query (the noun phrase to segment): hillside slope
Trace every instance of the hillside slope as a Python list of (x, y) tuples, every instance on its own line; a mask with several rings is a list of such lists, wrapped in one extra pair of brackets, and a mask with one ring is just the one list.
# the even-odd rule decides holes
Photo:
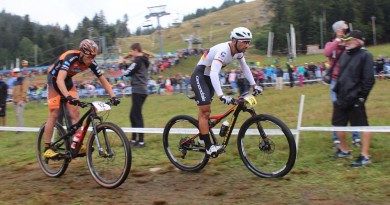
[[(161, 31), (163, 43), (163, 52), (174, 52), (179, 49), (188, 48), (188, 43), (182, 40), (187, 39), (191, 34), (203, 40), (203, 45), (193, 45), (193, 48), (201, 47), (203, 48), (207, 48), (217, 43), (229, 40), (230, 31), (234, 28), (240, 26), (251, 28), (257, 26), (261, 26), (268, 23), (270, 14), (266, 6), (266, 0), (258, 0), (236, 5), (216, 12), (210, 13), (205, 16), (189, 21), (185, 21), (178, 27), (173, 27), (165, 28)], [(157, 31), (151, 35), (135, 36), (117, 39), (117, 45), (120, 49), (120, 53), (127, 53), (131, 44), (137, 42), (141, 43), (144, 48), (155, 53), (159, 53), (159, 45)]]

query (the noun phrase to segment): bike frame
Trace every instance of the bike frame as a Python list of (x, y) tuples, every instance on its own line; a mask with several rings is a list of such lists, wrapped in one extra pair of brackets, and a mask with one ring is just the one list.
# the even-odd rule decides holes
[[(209, 132), (211, 135), (214, 144), (219, 145), (217, 138), (212, 130), (215, 126), (219, 124), (220, 122), (231, 114), (233, 113), (230, 120), (230, 125), (228, 129), (227, 134), (224, 138), (223, 142), (222, 143), (224, 149), (227, 146), (238, 117), (239, 113), (243, 111), (244, 112), (249, 112), (251, 116), (255, 116), (257, 115), (254, 109), (245, 107), (243, 98), (239, 98), (237, 104), (230, 107), (225, 113), (218, 115), (211, 116), (209, 119)], [(197, 134), (180, 143), (180, 145), (183, 145), (196, 138), (200, 136), (200, 133)], [(260, 133), (260, 134), (263, 138), (267, 137), (260, 125), (259, 123), (258, 126)]]
[[(92, 133), (98, 133), (95, 126), (103, 121), (102, 117), (98, 116), (96, 112), (91, 103), (87, 103), (90, 107), (88, 111), (84, 113), (84, 114), (75, 124), (71, 124), (70, 119), (69, 121), (66, 105), (66, 100), (61, 98), (60, 107), (64, 114), (65, 122), (67, 129), (67, 133), (63, 136), (62, 136), (56, 141), (52, 144), (55, 144), (64, 139), (69, 142), (66, 147), (70, 154), (69, 159), (77, 157), (77, 155), (82, 145), (89, 126), (92, 124)], [(83, 125), (82, 132), (82, 137), (73, 152), (70, 147), (72, 137), (76, 132)], [(95, 140), (97, 144), (100, 155), (104, 156), (106, 155), (103, 150), (100, 141), (98, 137), (94, 134)], [(109, 155), (112, 155), (111, 147), (108, 142), (106, 133), (104, 132), (105, 141), (107, 146)], [(96, 123), (95, 120), (99, 120)], [(83, 126), (84, 120), (85, 122)]]

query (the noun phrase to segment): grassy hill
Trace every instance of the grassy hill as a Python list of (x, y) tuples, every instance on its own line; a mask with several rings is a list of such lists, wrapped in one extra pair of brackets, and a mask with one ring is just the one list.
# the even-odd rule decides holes
[[(272, 14), (266, 6), (265, 0), (257, 0), (250, 2), (236, 5), (216, 12), (210, 13), (205, 16), (189, 21), (185, 21), (178, 27), (165, 28), (161, 31), (162, 35), (164, 52), (173, 52), (188, 47), (188, 43), (183, 41), (182, 37), (186, 38), (190, 35), (195, 35), (203, 40), (202, 48), (208, 48), (220, 42), (228, 41), (230, 32), (234, 28), (240, 26), (251, 28), (268, 24)], [(117, 44), (122, 54), (128, 53), (131, 43), (140, 42), (144, 49), (159, 54), (159, 49), (158, 34), (156, 32), (151, 35), (135, 36), (117, 39)], [(256, 54), (254, 47), (248, 49), (246, 56), (247, 61), (258, 61), (262, 64), (273, 64), (275, 58), (279, 58), (282, 67), (287, 60), (287, 56), (274, 56), (271, 58), (261, 55)], [(174, 69), (162, 74), (163, 76), (178, 72), (187, 73), (191, 73), (194, 66), (200, 56), (194, 56), (184, 61)], [(300, 55), (295, 59), (294, 63), (299, 64), (309, 62), (319, 62), (328, 60), (321, 53), (314, 55)], [(388, 44), (366, 48), (375, 56), (382, 55), (389, 55)], [(228, 25), (215, 25), (220, 22), (228, 23)], [(193, 45), (194, 49), (201, 45)], [(193, 27), (198, 24), (201, 27)]]
[[(199, 37), (203, 40), (202, 48), (207, 48), (218, 42), (228, 41), (229, 39), (230, 32), (234, 27), (243, 26), (250, 28), (254, 27), (256, 25), (263, 25), (268, 23), (269, 15), (264, 0), (256, 0), (256, 1), (239, 4), (216, 12), (210, 13), (205, 16), (189, 21), (185, 21), (178, 27), (165, 28), (161, 31), (162, 35), (164, 52), (173, 52), (179, 49), (188, 48), (188, 43), (183, 41), (182, 37), (187, 39), (189, 35), (193, 35)], [(134, 36), (127, 38), (122, 38), (117, 40), (117, 45), (122, 53), (128, 53), (130, 44), (137, 42), (141, 43), (145, 49), (159, 54), (159, 44), (157, 31), (151, 35), (138, 36)], [(215, 25), (223, 21), (226, 25)], [(196, 25), (201, 27), (193, 27)], [(196, 47), (199, 45), (195, 45), (192, 47)]]

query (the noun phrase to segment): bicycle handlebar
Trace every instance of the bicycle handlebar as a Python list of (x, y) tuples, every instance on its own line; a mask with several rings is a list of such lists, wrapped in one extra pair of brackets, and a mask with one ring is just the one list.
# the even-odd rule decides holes
[[(92, 105), (92, 103), (90, 102), (84, 102), (80, 101), (81, 102), (77, 105), (80, 107), (83, 108), (90, 106), (88, 105)], [(110, 105), (110, 106), (114, 104), (110, 101), (104, 102), (106, 104)]]
[[(249, 92), (246, 92), (244, 93), (239, 96), (237, 97), (239, 98), (232, 98), (232, 103), (229, 104), (236, 105), (240, 102), (244, 102), (242, 100), (244, 97), (245, 96), (249, 94)], [(195, 95), (188, 95), (186, 96), (190, 99), (195, 100)], [(252, 94), (254, 96), (258, 96), (256, 95), (255, 95), (254, 91)]]

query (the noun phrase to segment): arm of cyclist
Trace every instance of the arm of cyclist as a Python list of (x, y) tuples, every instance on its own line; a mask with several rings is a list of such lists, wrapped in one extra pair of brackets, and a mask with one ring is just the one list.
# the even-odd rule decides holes
[(236, 104), (236, 103), (235, 99), (229, 96), (224, 96), (223, 93), (220, 82), (219, 78), (219, 74), (221, 70), (222, 66), (221, 62), (217, 60), (214, 60), (211, 66), (210, 77), (213, 87), (220, 100), (225, 104), (229, 105), (230, 104)]
[(263, 88), (262, 87), (257, 85), (255, 82), (253, 75), (249, 67), (246, 62), (244, 57), (243, 56), (240, 60), (239, 58), (239, 63), (247, 80), (248, 80), (253, 89), (253, 94), (256, 95), (262, 94), (263, 90)]
[(61, 93), (67, 100), (71, 105), (75, 105), (75, 106), (80, 104), (80, 101), (78, 99), (71, 96), (68, 91), (65, 84), (65, 79), (67, 76), (67, 71), (65, 70), (60, 70), (58, 74), (56, 82), (58, 87), (61, 92)]
[(65, 79), (67, 76), (67, 71), (64, 70), (60, 70), (57, 77), (56, 82), (57, 85), (62, 94), (62, 95), (66, 97), (70, 95), (66, 87), (65, 83)]
[(110, 101), (113, 105), (117, 105), (120, 104), (120, 99), (116, 97), (113, 90), (111, 85), (104, 76), (101, 76), (98, 78), (100, 82), (102, 85), (102, 86), (109, 95), (110, 97)]

